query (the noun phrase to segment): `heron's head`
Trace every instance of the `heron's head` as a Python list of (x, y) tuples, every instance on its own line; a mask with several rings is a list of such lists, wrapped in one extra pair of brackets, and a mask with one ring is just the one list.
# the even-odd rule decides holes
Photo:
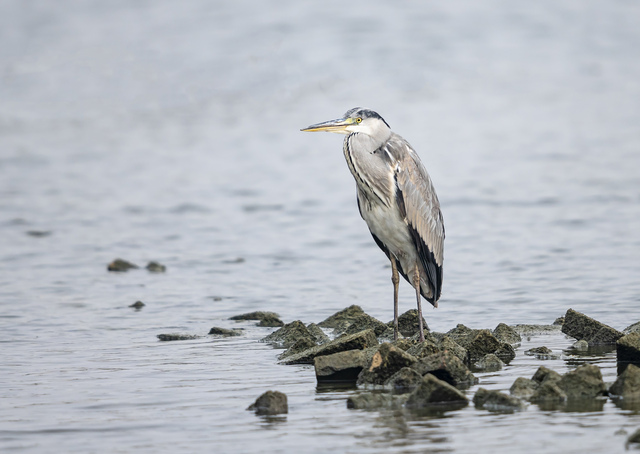
[(300, 130), (309, 132), (320, 131), (325, 131), (348, 135), (354, 133), (363, 133), (374, 138), (385, 139), (391, 134), (390, 127), (380, 115), (374, 111), (362, 108), (353, 108), (345, 113), (343, 117), (339, 119), (327, 121), (321, 123), (315, 124)]

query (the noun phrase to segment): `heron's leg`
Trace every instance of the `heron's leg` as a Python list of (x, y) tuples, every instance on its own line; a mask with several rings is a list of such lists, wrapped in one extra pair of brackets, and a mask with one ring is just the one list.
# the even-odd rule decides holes
[(418, 265), (416, 264), (414, 272), (414, 284), (416, 291), (417, 305), (418, 311), (419, 325), (420, 339), (419, 337), (420, 342), (424, 342), (423, 319), (422, 314), (421, 303), (420, 280), (420, 273)]
[(397, 264), (396, 260), (394, 256), (390, 254), (390, 258), (392, 270), (392, 277), (391, 279), (394, 286), (394, 341), (398, 341), (398, 300), (399, 280), (399, 276), (397, 268)]

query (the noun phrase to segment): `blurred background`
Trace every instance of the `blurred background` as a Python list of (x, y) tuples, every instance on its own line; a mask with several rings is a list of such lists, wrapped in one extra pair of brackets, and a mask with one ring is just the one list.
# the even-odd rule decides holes
[[(337, 118), (356, 105), (373, 109), (414, 146), (431, 175), (440, 198), (446, 226), (444, 290), (439, 309), (424, 314), (431, 328), (443, 332), (460, 323), (479, 329), (505, 323), (550, 323), (571, 307), (620, 329), (639, 319), (640, 284), (640, 3), (624, 0), (511, 2), (502, 0), (433, 2), (155, 1), (4, 1), (0, 1), (0, 306), (0, 338), (11, 347), (3, 371), (12, 377), (12, 411), (29, 415), (33, 397), (23, 379), (25, 374), (48, 378), (65, 361), (78, 366), (51, 388), (56, 395), (96, 358), (147, 355), (159, 332), (174, 330), (205, 334), (213, 321), (251, 310), (276, 310), (285, 321), (317, 322), (352, 303), (385, 322), (392, 318), (392, 290), (388, 261), (372, 240), (355, 204), (355, 185), (342, 156), (341, 136), (298, 132), (311, 123)], [(167, 265), (167, 272), (158, 276), (139, 269), (122, 274), (107, 273), (106, 265), (117, 256), (142, 266), (152, 259)], [(406, 283), (401, 284), (401, 312), (414, 307), (413, 292)], [(148, 306), (138, 314), (126, 307), (138, 299)], [(101, 345), (99, 351), (78, 352), (77, 346)], [(44, 355), (51, 361), (36, 367), (30, 359)], [(57, 398), (50, 401), (52, 414), (59, 411)]]

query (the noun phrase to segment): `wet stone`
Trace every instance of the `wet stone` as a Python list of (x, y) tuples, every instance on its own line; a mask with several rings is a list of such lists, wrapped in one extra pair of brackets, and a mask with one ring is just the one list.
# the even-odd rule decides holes
[(522, 340), (521, 336), (512, 328), (504, 323), (499, 323), (492, 333), (499, 341), (507, 343), (513, 345), (520, 344)]
[(564, 391), (568, 399), (590, 399), (607, 394), (607, 388), (602, 378), (602, 375), (599, 367), (594, 365), (583, 365), (563, 375), (561, 379), (557, 382), (558, 387)]
[(548, 348), (544, 346), (539, 347), (535, 347), (525, 351), (525, 354), (529, 356), (534, 356), (538, 359), (543, 360), (553, 359), (557, 359), (559, 355), (554, 355), (552, 351)]
[(483, 388), (479, 388), (476, 392), (473, 398), (473, 402), (476, 408), (482, 408), (494, 412), (502, 412), (511, 413), (511, 412), (524, 410), (525, 406), (524, 402), (517, 398), (495, 390), (487, 390)]
[(469, 386), (475, 384), (478, 380), (458, 357), (446, 351), (437, 354), (422, 358), (414, 367), (421, 375), (431, 374), (440, 379), (445, 381), (454, 386)]
[(359, 305), (352, 305), (332, 315), (318, 324), (319, 327), (324, 328), (329, 328), (333, 329), (338, 333), (340, 333), (347, 329), (350, 324), (357, 318), (365, 313)]
[(502, 370), (504, 364), (496, 355), (491, 353), (486, 355), (480, 360), (474, 364), (475, 367), (485, 372), (493, 372), (497, 371)]
[(544, 366), (540, 366), (534, 374), (532, 380), (538, 383), (538, 384), (542, 384), (546, 382), (555, 382), (559, 381), (562, 377), (559, 373), (548, 368)]
[(514, 359), (516, 355), (514, 349), (510, 344), (505, 342), (501, 342), (500, 347), (493, 353), (498, 357), (504, 362), (508, 363)]
[(468, 361), (475, 361), (490, 353), (494, 353), (501, 347), (501, 343), (493, 335), (489, 330), (485, 329), (477, 331), (467, 344), (460, 344), (467, 349), (467, 355)]
[(347, 408), (352, 409), (374, 410), (383, 409), (399, 409), (406, 401), (407, 397), (402, 395), (395, 395), (387, 393), (375, 392), (363, 392), (350, 396), (347, 400)]
[(580, 351), (586, 351), (589, 349), (589, 345), (587, 341), (583, 340), (578, 340), (580, 341), (576, 341), (572, 346), (573, 349)]
[(149, 261), (145, 268), (150, 272), (157, 273), (161, 273), (166, 271), (166, 266), (154, 261)]
[(316, 357), (319, 356), (328, 355), (342, 351), (355, 350), (362, 350), (379, 345), (377, 339), (373, 330), (366, 330), (355, 334), (338, 338), (325, 344), (314, 347), (291, 356), (282, 361), (282, 364), (290, 365), (293, 364), (313, 364)]
[(255, 311), (251, 312), (242, 314), (230, 317), (229, 320), (241, 321), (252, 320), (256, 320), (261, 321), (265, 319), (279, 318), (279, 315), (277, 313), (264, 311)]
[(412, 392), (422, 381), (423, 376), (411, 367), (404, 367), (397, 372), (386, 381), (385, 385), (391, 388), (394, 393), (401, 394)]
[(560, 325), (550, 325), (528, 324), (518, 324), (511, 327), (519, 334), (524, 337), (537, 336), (535, 335), (551, 334), (560, 332), (562, 328)]
[(120, 259), (116, 259), (107, 265), (107, 270), (113, 272), (125, 272), (131, 269), (135, 269), (140, 267), (132, 263), (125, 260)]
[(616, 344), (617, 358), (618, 362), (628, 362), (640, 365), (640, 333), (631, 333), (619, 338)]
[[(417, 309), (413, 309), (405, 312), (398, 317), (398, 327), (399, 333), (406, 337), (410, 337), (414, 335), (419, 332), (419, 322), (418, 313)], [(423, 330), (425, 333), (429, 330), (428, 326), (426, 322), (423, 317)], [(390, 322), (392, 327), (394, 322)]]
[(445, 352), (448, 352), (458, 357), (461, 361), (465, 362), (468, 356), (467, 350), (448, 336), (444, 336), (441, 340), (439, 344), (440, 349)]
[(518, 377), (514, 382), (510, 388), (510, 393), (512, 396), (528, 400), (532, 397), (538, 387), (539, 387), (539, 383), (533, 380), (522, 377)]
[(564, 324), (565, 318), (566, 317), (562, 316), (555, 319), (552, 325), (560, 326)]
[(257, 326), (264, 327), (280, 327), (284, 326), (284, 322), (276, 315), (274, 314), (272, 315), (265, 315), (259, 322)]
[(329, 342), (330, 338), (325, 334), (319, 326), (314, 323), (310, 323), (312, 324), (307, 325), (307, 329), (313, 338), (316, 344), (320, 345)]
[(128, 306), (130, 307), (138, 310), (144, 307), (146, 305), (141, 301), (136, 301), (136, 302)]
[(355, 383), (360, 373), (367, 363), (367, 358), (365, 354), (362, 350), (350, 350), (331, 354), (332, 355), (319, 356), (314, 359), (314, 365), (316, 376), (318, 383)]
[(170, 341), (191, 340), (201, 338), (202, 336), (190, 334), (180, 333), (167, 333), (163, 334), (156, 335), (160, 341)]
[(372, 358), (370, 363), (363, 369), (358, 378), (357, 385), (382, 385), (392, 376), (401, 369), (412, 365), (416, 363), (417, 359), (398, 348), (388, 343), (382, 343), (379, 348)]
[(311, 338), (306, 337), (302, 337), (296, 341), (286, 350), (278, 356), (278, 359), (281, 360), (298, 353), (305, 351), (314, 347), (317, 345)]
[(578, 340), (586, 340), (590, 346), (594, 345), (615, 344), (618, 339), (624, 335), (611, 327), (589, 317), (579, 312), (569, 309), (566, 314), (564, 323), (562, 326), (562, 332)]
[(208, 334), (211, 335), (215, 335), (219, 336), (226, 337), (240, 336), (242, 333), (242, 331), (237, 329), (228, 329), (217, 327), (212, 327), (209, 332)]
[(468, 403), (468, 399), (463, 393), (453, 386), (446, 382), (437, 378), (434, 375), (428, 374), (423, 377), (422, 381), (418, 386), (409, 396), (406, 405), (409, 408), (421, 408), (430, 406), (435, 404), (460, 402), (464, 403)]
[(629, 400), (640, 400), (640, 367), (630, 364), (611, 386), (609, 389), (610, 394)]
[(640, 321), (630, 325), (623, 330), (623, 334), (640, 333)]
[(342, 335), (347, 335), (354, 334), (361, 331), (368, 329), (373, 329), (376, 336), (382, 335), (386, 330), (388, 328), (386, 324), (365, 313), (355, 318), (349, 326), (345, 330)]
[(425, 339), (425, 342), (419, 342), (409, 347), (406, 352), (411, 355), (418, 359), (435, 354), (440, 352), (440, 348), (431, 340)]
[(258, 415), (271, 415), (288, 413), (288, 403), (286, 394), (278, 391), (267, 391), (260, 396), (254, 403), (247, 408), (247, 410), (254, 411)]
[(553, 381), (548, 381), (542, 383), (533, 393), (529, 400), (536, 403), (544, 403), (555, 402), (553, 403), (563, 402), (567, 400), (567, 396), (561, 388), (557, 384), (557, 382)]
[(288, 348), (290, 347), (302, 338), (313, 339), (313, 337), (309, 332), (304, 324), (301, 321), (297, 320), (285, 325), (262, 339), (261, 342), (271, 343), (283, 347)]

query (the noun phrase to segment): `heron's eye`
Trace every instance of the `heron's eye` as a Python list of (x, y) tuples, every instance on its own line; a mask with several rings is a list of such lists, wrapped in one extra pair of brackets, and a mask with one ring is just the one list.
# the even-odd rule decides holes
[(358, 124), (362, 122), (362, 118), (358, 117), (357, 119), (356, 117), (356, 123), (358, 123)]

